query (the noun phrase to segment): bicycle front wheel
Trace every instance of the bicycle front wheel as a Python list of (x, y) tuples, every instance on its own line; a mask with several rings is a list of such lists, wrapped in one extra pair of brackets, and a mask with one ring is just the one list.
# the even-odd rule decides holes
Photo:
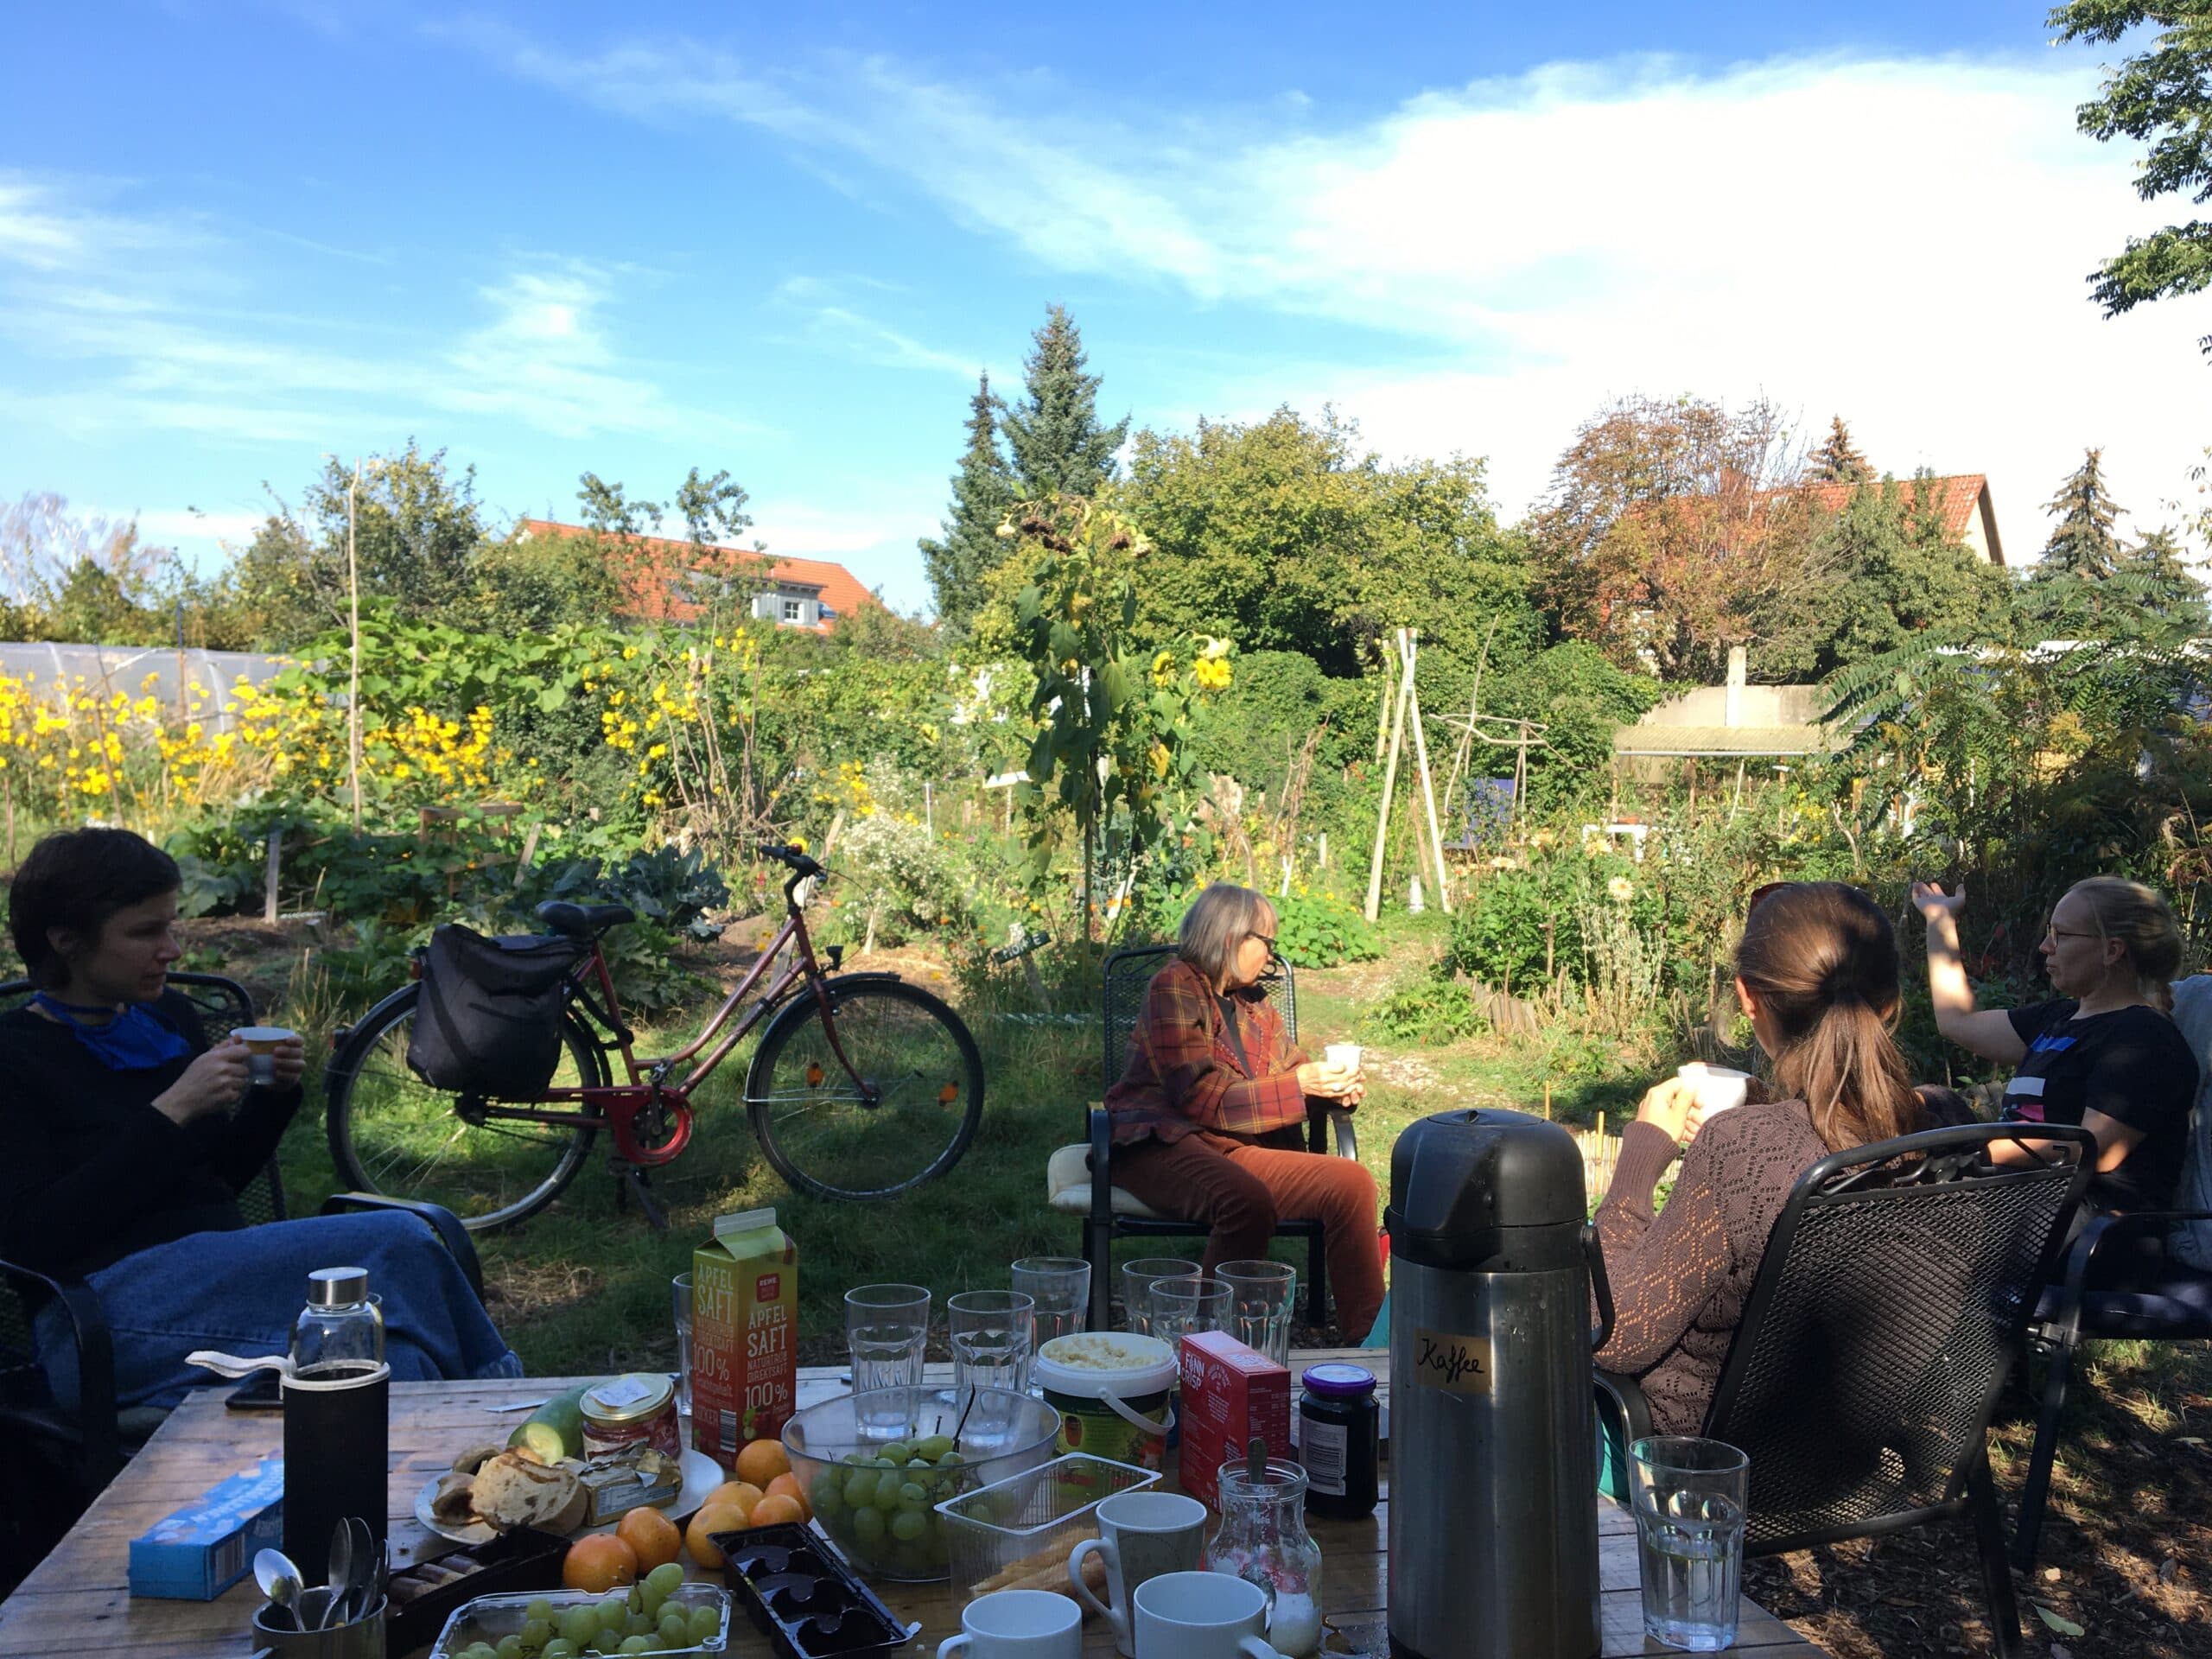
[[(580, 1168), (596, 1132), (591, 1128), (495, 1120), (471, 1121), (479, 1101), (434, 1088), (410, 1070), (405, 1058), (419, 1001), (419, 988), (411, 987), (385, 1000), (346, 1036), (326, 1071), (327, 1133), (331, 1155), (340, 1179), (356, 1190), (442, 1205), (474, 1231), (492, 1230), (521, 1220), (550, 1203)], [(553, 1086), (603, 1085), (608, 1077), (603, 1054), (590, 1027), (570, 1008), (562, 1018), (563, 1053)], [(597, 1108), (570, 1103), (557, 1109), (597, 1115)]]
[(828, 986), (832, 1012), (826, 1021), (818, 999), (804, 990), (774, 1019), (747, 1072), (747, 1095), (753, 1128), (770, 1164), (796, 1189), (827, 1199), (872, 1200), (891, 1198), (941, 1174), (959, 1160), (981, 1121), (983, 1069), (973, 1038), (951, 1008), (928, 993), (895, 980)]

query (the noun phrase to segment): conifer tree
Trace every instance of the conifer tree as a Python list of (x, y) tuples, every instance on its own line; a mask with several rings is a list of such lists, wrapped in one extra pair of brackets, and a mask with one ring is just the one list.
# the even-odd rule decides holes
[(1857, 484), (1870, 481), (1874, 475), (1867, 461), (1856, 448), (1840, 414), (1832, 417), (1832, 430), (1821, 447), (1808, 458), (1808, 474), (1812, 482)]
[(1033, 350), (1025, 360), (1026, 395), (1019, 405), (1005, 410), (1003, 420), (1015, 480), (1024, 499), (1040, 499), (1056, 493), (1091, 497), (1116, 474), (1115, 456), (1128, 434), (1128, 416), (1109, 428), (1099, 425), (1096, 398), (1102, 378), (1084, 372), (1086, 361), (1079, 331), (1064, 307), (1050, 306), (1046, 323), (1033, 334)]
[(981, 375), (966, 425), (968, 441), (952, 482), (949, 516), (941, 523), (942, 538), (921, 538), (918, 543), (940, 622), (950, 634), (963, 633), (984, 598), (984, 580), (1001, 560), (1007, 544), (995, 533), (1016, 497), (1012, 479), (997, 437), (1001, 405), (991, 389), (987, 371)]
[(2212, 613), (2209, 613), (2205, 586), (2186, 563), (2178, 537), (2171, 528), (2161, 526), (2123, 554), (2120, 564), (2120, 584), (2138, 605), (2143, 636), (2158, 644), (2171, 645), (2212, 634)]
[(2095, 582), (2108, 580), (2116, 571), (2123, 550), (2113, 526), (2119, 509), (2110, 496), (2101, 475), (2101, 449), (2088, 448), (2082, 462), (2044, 509), (2060, 520), (2046, 544), (2037, 575), (2040, 580), (2069, 576)]

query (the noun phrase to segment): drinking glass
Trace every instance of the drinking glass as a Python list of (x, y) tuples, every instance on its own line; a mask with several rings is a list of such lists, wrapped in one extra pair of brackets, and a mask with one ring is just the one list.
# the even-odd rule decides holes
[[(846, 1293), (847, 1326), (855, 1394), (906, 1389), (905, 1394), (875, 1395), (880, 1401), (911, 1400), (911, 1391), (922, 1384), (930, 1313), (930, 1292), (923, 1287), (896, 1283), (860, 1287)], [(865, 1438), (873, 1438), (869, 1423), (860, 1424)]]
[(1247, 1345), (1281, 1365), (1288, 1363), (1292, 1319), (1296, 1300), (1297, 1275), (1294, 1267), (1257, 1259), (1224, 1262), (1215, 1271), (1217, 1281), (1229, 1288), (1231, 1314), (1224, 1327)]
[(1017, 1259), (1010, 1268), (1011, 1289), (1029, 1295), (1035, 1304), (1033, 1325), (1032, 1354), (1037, 1353), (1048, 1340), (1082, 1330), (1090, 1289), (1090, 1265), (1084, 1259), (1042, 1256)]
[(1177, 1278), (1155, 1281), (1150, 1288), (1151, 1334), (1175, 1345), (1184, 1335), (1225, 1329), (1231, 1314), (1230, 1287), (1215, 1279)]
[(1007, 1291), (971, 1291), (953, 1295), (948, 1302), (956, 1390), (963, 1397), (979, 1388), (1000, 1389), (1019, 1394), (1027, 1390), (1032, 1355), (1032, 1323), (1035, 1311), (1035, 1301), (1024, 1293)]
[(675, 1276), (672, 1282), (674, 1322), (677, 1339), (677, 1357), (676, 1402), (679, 1414), (687, 1418), (690, 1413), (690, 1382), (692, 1359), (692, 1275), (688, 1273)]
[(1158, 1279), (1195, 1278), (1201, 1273), (1198, 1262), (1176, 1258), (1143, 1258), (1124, 1263), (1121, 1270), (1126, 1327), (1138, 1334), (1150, 1334), (1151, 1287)]
[(1717, 1651), (1736, 1641), (1749, 1461), (1743, 1451), (1716, 1440), (1685, 1435), (1640, 1439), (1630, 1445), (1633, 1506), (1637, 1526), (1644, 1629), (1649, 1636), (1668, 1647), (1693, 1651)]

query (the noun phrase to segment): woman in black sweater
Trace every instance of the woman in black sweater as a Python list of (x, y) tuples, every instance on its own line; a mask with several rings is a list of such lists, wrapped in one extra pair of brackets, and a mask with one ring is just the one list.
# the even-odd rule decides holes
[[(203, 1346), (249, 1355), (284, 1351), (313, 1268), (362, 1266), (384, 1305), (387, 1357), (398, 1378), (520, 1375), (520, 1368), (436, 1236), (416, 1217), (397, 1212), (312, 1218), (247, 1229), (238, 1196), (270, 1160), (302, 1100), (302, 1046), (296, 1038), (276, 1050), (273, 1086), (250, 1086), (248, 1051), (235, 1036), (211, 1046), (189, 1001), (165, 987), (168, 968), (181, 956), (174, 931), (181, 874), (169, 856), (127, 830), (86, 830), (48, 836), (31, 850), (10, 887), (10, 931), (38, 993), (0, 1020), (0, 1257), (54, 1277), (85, 1279), (99, 1299), (113, 1336), (118, 1404), (171, 1405), (210, 1376), (184, 1363), (184, 1355)], [(34, 1332), (58, 1398), (74, 1403), (74, 1350), (65, 1311), (56, 1304), (40, 1311)]]

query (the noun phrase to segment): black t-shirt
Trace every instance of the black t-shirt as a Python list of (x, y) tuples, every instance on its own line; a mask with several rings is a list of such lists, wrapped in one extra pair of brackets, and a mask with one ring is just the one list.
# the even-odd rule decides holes
[(2141, 1005), (2077, 1019), (2075, 1001), (2064, 1000), (2011, 1010), (2008, 1018), (2028, 1049), (2006, 1090), (2000, 1116), (2005, 1120), (2081, 1126), (2086, 1110), (2095, 1110), (2144, 1135), (2118, 1169), (2093, 1178), (2088, 1202), (2104, 1210), (2158, 1210), (2171, 1207), (2187, 1147), (2189, 1119), (2198, 1082), (2198, 1067), (2190, 1046), (2168, 1016)]

